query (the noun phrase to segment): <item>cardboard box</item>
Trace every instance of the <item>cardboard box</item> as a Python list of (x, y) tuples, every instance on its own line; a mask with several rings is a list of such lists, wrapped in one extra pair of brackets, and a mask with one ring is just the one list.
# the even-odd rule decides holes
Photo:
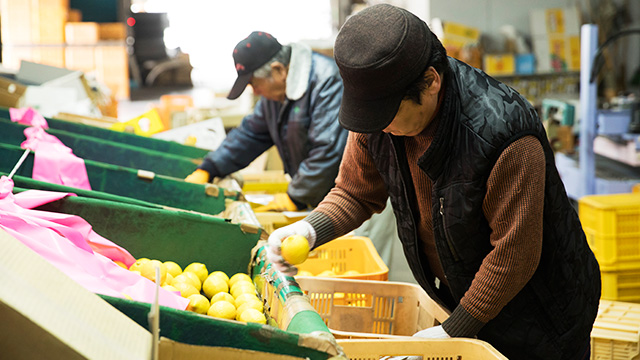
[(137, 359), (149, 359), (151, 343), (151, 333), (117, 310), (98, 296), (82, 287), (39, 255), (1, 229), (0, 231), (0, 270), (3, 274), (0, 278), (0, 316), (3, 320), (3, 324), (0, 328), (0, 346), (3, 357), (14, 359), (38, 358), (46, 354), (47, 359), (116, 359), (120, 358)]
[(99, 23), (99, 40), (125, 40), (127, 35), (127, 29), (125, 24), (121, 23)]
[(111, 90), (112, 94), (117, 100), (128, 99), (130, 95), (129, 76), (129, 68), (128, 64), (129, 58), (125, 44), (120, 42), (115, 42), (111, 44), (102, 43), (95, 48), (96, 74), (97, 80), (105, 84)]
[(578, 35), (574, 36), (558, 35), (548, 35), (546, 36), (539, 36), (532, 38), (533, 42), (533, 46), (537, 64), (536, 69), (538, 73), (551, 72), (580, 71), (580, 38)]
[(580, 35), (580, 23), (581, 25), (579, 10), (577, 7), (573, 6), (572, 7), (560, 8), (536, 9), (531, 11), (529, 15), (530, 19), (531, 33), (533, 37), (544, 35)]
[(95, 56), (95, 46), (77, 46), (65, 46), (65, 66), (67, 69), (81, 71), (85, 73), (95, 72), (96, 69)]
[(60, 44), (64, 44), (64, 27), (67, 20), (69, 7), (68, 0), (32, 0), (30, 1), (0, 0), (0, 14), (1, 38), (3, 45)]
[(28, 45), (24, 46), (18, 45), (7, 45), (2, 47), (2, 62), (5, 67), (16, 70), (20, 68), (21, 62), (25, 61), (63, 68), (65, 67), (65, 47), (61, 45), (46, 45), (42, 46), (38, 45)]
[(484, 55), (484, 71), (488, 74), (493, 76), (502, 75), (510, 75), (515, 74), (515, 56), (511, 54), (503, 54), (499, 55)]
[(78, 45), (95, 44), (99, 41), (100, 37), (100, 33), (98, 23), (94, 22), (67, 22), (65, 25), (65, 39), (67, 44), (74, 45)]
[(15, 107), (19, 108), (24, 106), (24, 94), (26, 90), (26, 86), (14, 80), (4, 77), (0, 77), (0, 106), (7, 107)]

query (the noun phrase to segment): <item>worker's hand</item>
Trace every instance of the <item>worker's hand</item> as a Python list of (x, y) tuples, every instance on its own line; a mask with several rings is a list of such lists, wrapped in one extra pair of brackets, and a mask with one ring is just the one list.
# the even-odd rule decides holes
[[(436, 326), (429, 328), (417, 332), (412, 336), (425, 339), (446, 339), (451, 337), (443, 330), (442, 326)], [(379, 360), (420, 360), (423, 358), (420, 356), (387, 356), (389, 357), (384, 357)]]
[(439, 326), (436, 326), (419, 331), (414, 334), (413, 337), (417, 337), (427, 339), (444, 339), (451, 338), (444, 330), (441, 325), (437, 325)]
[(258, 207), (253, 210), (256, 212), (281, 211), (297, 211), (298, 207), (293, 202), (287, 193), (276, 193), (272, 201), (266, 205)]
[(185, 179), (186, 182), (194, 183), (199, 184), (205, 184), (209, 182), (210, 173), (205, 170), (201, 169), (196, 169), (192, 174), (188, 175)]
[(292, 235), (300, 235), (305, 237), (309, 243), (309, 247), (312, 248), (315, 243), (316, 237), (315, 229), (308, 222), (301, 220), (292, 224), (276, 229), (269, 237), (266, 252), (267, 259), (272, 263), (275, 269), (288, 276), (294, 276), (297, 272), (297, 268), (284, 260), (281, 254), (281, 248), (282, 240)]

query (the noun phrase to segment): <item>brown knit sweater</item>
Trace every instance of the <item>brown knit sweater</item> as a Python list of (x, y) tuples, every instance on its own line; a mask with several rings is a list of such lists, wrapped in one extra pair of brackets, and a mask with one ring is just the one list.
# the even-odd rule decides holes
[[(489, 176), (483, 204), (483, 212), (492, 230), (489, 240), (494, 248), (485, 258), (471, 285), (454, 313), (464, 312), (468, 315), (452, 317), (452, 321), (476, 320), (484, 324), (495, 317), (501, 310), (523, 287), (535, 272), (540, 258), (542, 243), (542, 229), (545, 169), (545, 159), (541, 143), (533, 136), (526, 136), (514, 142), (503, 151)], [(335, 187), (315, 210), (325, 215), (330, 221), (336, 236), (341, 236), (356, 228), (373, 214), (383, 210), (388, 196), (385, 186), (367, 151), (367, 134), (350, 133)], [(442, 266), (435, 250), (431, 213), (431, 196), (432, 182), (418, 166), (417, 161), (430, 145), (439, 122), (434, 120), (419, 136), (405, 138), (406, 151), (420, 213), (418, 233), (431, 269), (440, 280), (444, 279)], [(456, 327), (465, 325), (456, 323)]]

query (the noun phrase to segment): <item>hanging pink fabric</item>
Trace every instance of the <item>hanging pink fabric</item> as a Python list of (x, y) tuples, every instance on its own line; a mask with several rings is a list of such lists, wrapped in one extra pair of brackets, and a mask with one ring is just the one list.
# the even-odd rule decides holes
[[(149, 303), (153, 302), (156, 285), (151, 281), (117, 265), (114, 261), (120, 261), (129, 266), (136, 261), (126, 250), (95, 233), (87, 222), (78, 216), (29, 209), (47, 202), (56, 200), (72, 194), (34, 190), (30, 190), (13, 195), (13, 181), (4, 175), (0, 179), (0, 227), (44, 258), (65, 274), (92, 292), (105, 295), (124, 298), (130, 297), (135, 300)], [(173, 292), (159, 288), (159, 305), (185, 310), (190, 301)]]
[(79, 158), (73, 154), (71, 149), (66, 146), (56, 137), (46, 132), (42, 127), (33, 126), (23, 130), (27, 140), (21, 144), (21, 148), (28, 148), (34, 151), (35, 155), (32, 178), (37, 180), (89, 190), (91, 190), (85, 165), (83, 159)]
[(46, 129), (48, 128), (48, 124), (45, 118), (35, 110), (29, 107), (30, 108), (10, 108), (9, 111), (11, 121), (30, 126), (41, 127)]

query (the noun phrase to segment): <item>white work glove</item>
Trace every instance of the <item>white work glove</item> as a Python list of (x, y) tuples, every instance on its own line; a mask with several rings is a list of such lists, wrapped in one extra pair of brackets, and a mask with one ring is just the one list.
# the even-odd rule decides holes
[(292, 235), (299, 235), (303, 236), (308, 240), (310, 249), (315, 244), (316, 236), (315, 229), (308, 222), (301, 220), (292, 224), (276, 229), (269, 237), (266, 252), (267, 259), (272, 263), (275, 269), (288, 276), (294, 276), (297, 272), (297, 268), (294, 266), (286, 262), (281, 255), (281, 244), (284, 239)]
[[(441, 325), (439, 325), (416, 332), (412, 337), (416, 337), (426, 339), (444, 339), (451, 338), (444, 330)], [(419, 356), (389, 356), (381, 358), (381, 360), (419, 360), (423, 357)]]
[(419, 331), (414, 334), (413, 337), (417, 337), (427, 339), (444, 339), (451, 338), (444, 330), (441, 325), (437, 325), (439, 326), (436, 326)]

